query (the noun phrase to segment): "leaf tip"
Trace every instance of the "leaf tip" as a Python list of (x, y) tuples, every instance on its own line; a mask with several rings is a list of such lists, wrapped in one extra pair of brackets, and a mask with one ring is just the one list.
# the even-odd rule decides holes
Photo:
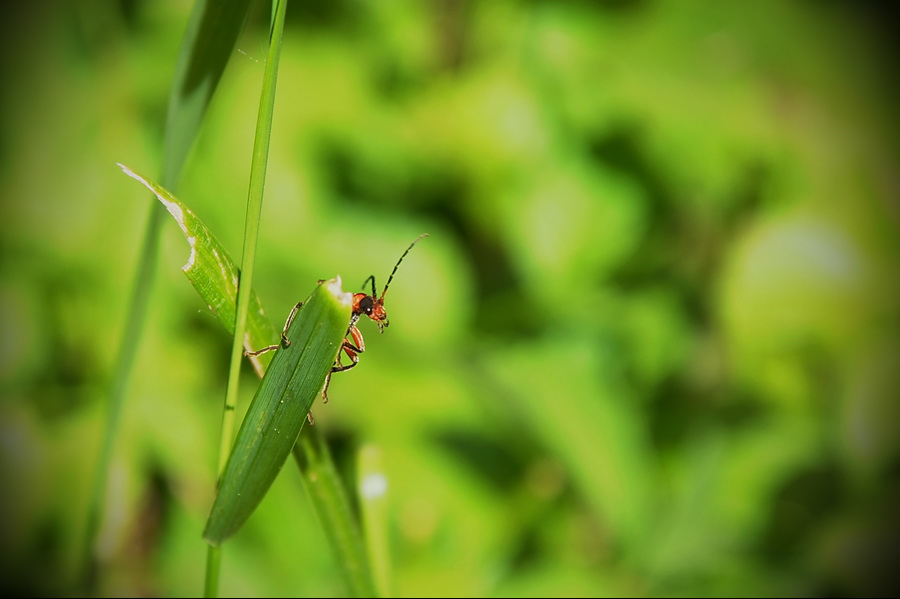
[(196, 258), (195, 253), (196, 237), (190, 233), (187, 221), (187, 215), (191, 214), (190, 210), (185, 207), (167, 190), (137, 173), (127, 166), (121, 163), (116, 163), (126, 175), (138, 181), (146, 187), (150, 192), (154, 194), (172, 216), (185, 235), (191, 247), (191, 253), (187, 263), (183, 266), (183, 271), (188, 272), (193, 266)]
[(135, 179), (145, 184), (147, 184), (143, 177), (142, 177), (125, 164), (117, 162), (116, 164), (124, 173), (130, 177)]
[(337, 275), (335, 278), (324, 281), (323, 285), (328, 292), (337, 300), (340, 305), (348, 307), (352, 305), (352, 294), (348, 292), (343, 291), (341, 275)]

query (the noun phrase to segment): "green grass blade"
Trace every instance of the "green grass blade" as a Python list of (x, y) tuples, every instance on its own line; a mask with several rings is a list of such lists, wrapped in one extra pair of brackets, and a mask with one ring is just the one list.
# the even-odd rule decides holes
[(219, 545), (237, 531), (259, 503), (283, 465), (296, 441), (314, 400), (320, 395), (347, 330), (350, 317), (351, 295), (342, 291), (339, 277), (319, 285), (299, 310), (287, 332), (290, 345), (277, 351), (248, 409), (237, 436), (234, 448), (224, 470), (203, 537), (212, 545)]
[(376, 591), (359, 524), (344, 487), (336, 470), (326, 443), (315, 427), (306, 427), (301, 433), (293, 451), (295, 460), (302, 471), (306, 474), (303, 479), (308, 493), (337, 556), (337, 565), (341, 570), (350, 597), (371, 597), (384, 596)]
[[(239, 271), (229, 254), (193, 211), (162, 186), (124, 165), (119, 164), (123, 171), (149, 189), (167, 209), (183, 232), (190, 246), (190, 255), (182, 270), (200, 296), (227, 331), (233, 335), (235, 319), (235, 308)], [(266, 315), (256, 294), (251, 291), (243, 345), (246, 349), (251, 350), (266, 346), (277, 341), (278, 333)], [(256, 371), (261, 376), (272, 357), (270, 353), (250, 358)]]
[(186, 31), (182, 51), (179, 55), (169, 99), (165, 135), (163, 164), (161, 181), (170, 189), (175, 188), (183, 165), (196, 137), (211, 98), (226, 66), (233, 53), (250, 5), (250, 0), (196, 0)]
[[(269, 46), (258, 113), (251, 168), (245, 224), (243, 251), (237, 296), (232, 348), (226, 392), (218, 468), (220, 475), (229, 455), (232, 441), (245, 333), (248, 311), (253, 304), (252, 281), (267, 167), (268, 153), (271, 135), (278, 67), (280, 61), (286, 2), (281, 0), (274, 0), (273, 12)], [(243, 293), (243, 288), (251, 293)]]

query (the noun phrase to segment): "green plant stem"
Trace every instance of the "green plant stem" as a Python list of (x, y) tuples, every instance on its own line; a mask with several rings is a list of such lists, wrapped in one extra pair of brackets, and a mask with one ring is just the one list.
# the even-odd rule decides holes
[(220, 567), (221, 563), (221, 548), (216, 546), (209, 545), (207, 549), (206, 575), (205, 580), (205, 589), (206, 597), (215, 597), (218, 595)]
[(273, 116), (278, 67), (279, 63), (286, 1), (275, 0), (272, 27), (260, 101), (250, 175), (243, 250), (237, 298), (236, 316), (229, 372), (227, 384), (218, 467), (220, 474), (227, 461), (234, 434), (235, 413), (239, 384), (239, 377), (243, 356), (247, 314), (251, 296), (252, 282), (265, 182)]
[[(243, 250), (237, 298), (236, 315), (230, 365), (224, 406), (217, 473), (221, 474), (228, 460), (234, 436), (235, 417), (247, 314), (251, 296), (252, 280), (267, 166), (272, 124), (277, 77), (283, 33), (286, 0), (274, 0), (269, 49), (263, 80), (251, 166)], [(219, 547), (210, 547), (208, 553), (205, 597), (216, 597), (221, 557)]]

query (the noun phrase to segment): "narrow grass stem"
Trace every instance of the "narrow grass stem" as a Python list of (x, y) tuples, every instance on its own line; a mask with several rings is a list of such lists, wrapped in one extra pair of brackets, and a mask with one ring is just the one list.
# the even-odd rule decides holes
[[(274, 0), (269, 49), (263, 80), (252, 159), (245, 224), (244, 243), (239, 279), (233, 340), (223, 415), (217, 473), (222, 474), (229, 457), (234, 435), (236, 406), (239, 387), (240, 372), (243, 356), (247, 314), (250, 303), (255, 258), (271, 134), (277, 77), (283, 33), (286, 0)], [(217, 546), (209, 549), (205, 587), (205, 597), (215, 597), (217, 593), (221, 551)]]

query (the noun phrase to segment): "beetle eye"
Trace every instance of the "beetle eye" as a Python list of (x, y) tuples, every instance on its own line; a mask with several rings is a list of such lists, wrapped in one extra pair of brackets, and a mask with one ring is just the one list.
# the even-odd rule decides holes
[(366, 296), (360, 300), (359, 304), (359, 308), (367, 315), (371, 316), (374, 306), (374, 299), (370, 296)]

